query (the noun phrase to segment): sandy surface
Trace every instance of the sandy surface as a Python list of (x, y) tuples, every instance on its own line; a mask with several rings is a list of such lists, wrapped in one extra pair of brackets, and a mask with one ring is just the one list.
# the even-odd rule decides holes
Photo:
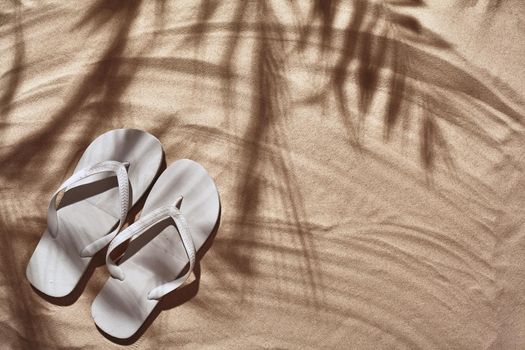
[(85, 146), (100, 133), (119, 126), (145, 129), (162, 140), (168, 164), (179, 158), (191, 158), (203, 164), (216, 179), (222, 198), (222, 220), (215, 241), (201, 263), (201, 279), (172, 299), (132, 347), (139, 348), (208, 348), (525, 349), (525, 157), (524, 121), (525, 111), (525, 4), (520, 0), (257, 1), (18, 1), (1, 0), (0, 11), (0, 348), (120, 348), (98, 332), (90, 316), (90, 304), (109, 275), (103, 265), (95, 270), (79, 298), (70, 306), (53, 305), (34, 293), (24, 275), (26, 264), (44, 229), (48, 201), (55, 188), (68, 176)]

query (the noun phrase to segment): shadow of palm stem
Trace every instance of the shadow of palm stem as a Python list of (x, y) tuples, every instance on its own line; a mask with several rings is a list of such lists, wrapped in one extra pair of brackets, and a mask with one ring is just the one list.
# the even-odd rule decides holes
[(315, 23), (320, 22), (319, 36), (322, 47), (329, 47), (332, 43), (334, 27), (333, 27), (335, 15), (336, 15), (340, 0), (314, 0), (310, 12), (308, 20), (309, 25), (305, 25), (302, 30), (301, 36), (299, 40), (299, 48), (304, 50), (307, 40), (311, 36), (313, 28), (312, 24)]

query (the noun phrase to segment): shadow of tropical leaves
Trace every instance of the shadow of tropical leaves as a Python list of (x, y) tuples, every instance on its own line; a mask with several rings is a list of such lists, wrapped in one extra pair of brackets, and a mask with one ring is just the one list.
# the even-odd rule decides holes
[[(48, 122), (6, 149), (0, 156), (1, 165), (7, 164), (0, 173), (2, 180), (19, 184), (35, 179), (48, 160), (48, 154), (59, 147), (61, 138), (76, 127), (81, 138), (77, 143), (79, 152), (98, 134), (118, 123), (122, 110), (121, 99), (141, 68), (150, 67), (163, 72), (180, 72), (197, 79), (211, 78), (220, 82), (225, 110), (238, 108), (236, 97), (240, 80), (248, 80), (246, 125), (235, 135), (226, 130), (203, 127), (186, 127), (184, 141), (202, 145), (215, 140), (233, 143), (237, 166), (231, 170), (235, 185), (234, 205), (224, 225), (230, 236), (222, 240), (220, 232), (215, 243), (219, 262), (235, 269), (241, 276), (239, 280), (229, 279), (224, 273), (216, 278), (229, 282), (241, 298), (253, 292), (253, 286), (243, 282), (258, 272), (253, 257), (258, 250), (266, 249), (275, 254), (282, 266), (291, 255), (296, 265), (290, 268), (295, 277), (293, 284), (304, 293), (299, 299), (321, 308), (323, 284), (320, 265), (326, 258), (318, 256), (312, 232), (321, 229), (310, 222), (292, 157), (286, 126), (291, 102), (288, 78), (289, 55), (313, 49), (319, 56), (316, 62), (305, 68), (318, 71), (326, 69), (327, 81), (315, 89), (318, 93), (306, 99), (318, 103), (333, 99), (341, 125), (346, 131), (349, 153), (364, 148), (367, 141), (366, 126), (371, 118), (380, 117), (383, 142), (388, 143), (417, 129), (419, 162), (429, 174), (441, 161), (450, 169), (454, 168), (454, 154), (442, 129), (443, 124), (456, 126), (483, 143), (493, 142), (481, 124), (464, 109), (443, 103), (451, 95), (465, 103), (480, 102), (496, 124), (500, 122), (495, 113), (505, 115), (511, 122), (522, 123), (522, 114), (482, 79), (438, 54), (455, 50), (448, 42), (402, 10), (425, 5), (423, 0), (354, 1), (350, 3), (339, 0), (315, 0), (308, 2), (288, 2), (280, 8), (270, 1), (253, 2), (241, 0), (226, 2), (207, 0), (197, 1), (191, 25), (174, 27), (183, 38), (181, 48), (194, 48), (196, 53), (218, 32), (225, 38), (216, 62), (176, 56), (157, 58), (146, 56), (157, 44), (155, 35), (136, 52), (127, 47), (146, 1), (95, 0), (72, 30), (110, 34), (109, 39), (61, 107), (48, 118)], [(2, 76), (2, 91), (0, 95), (1, 127), (5, 125), (22, 78), (25, 56), (23, 21), (16, 15), (11, 69)], [(21, 320), (27, 325), (22, 336), (26, 337), (40, 327), (42, 310), (35, 308), (31, 314), (32, 302), (17, 286), (22, 278), (9, 280), (11, 295), (22, 295), (11, 307), (10, 313), (33, 315), (35, 321)], [(155, 31), (162, 32), (170, 23), (165, 23), (171, 2), (155, 1)], [(160, 138), (180, 127), (174, 114), (158, 117), (164, 121), (152, 131)], [(8, 236), (15, 225), (6, 225), (0, 233), (4, 245), (11, 248), (14, 242)], [(282, 22), (279, 14), (284, 11), (295, 13), (297, 25)], [(281, 218), (267, 218), (265, 209), (268, 204), (280, 209)], [(241, 50), (248, 58), (248, 68), (242, 72), (237, 61)], [(64, 164), (71, 164), (80, 153), (70, 152)], [(1, 258), (5, 266), (16, 257), (5, 253)], [(262, 231), (271, 244), (256, 241)], [(49, 343), (53, 332), (47, 329), (43, 343)], [(417, 106), (419, 114), (408, 112), (413, 106)], [(17, 216), (13, 214), (5, 220), (14, 222)], [(224, 18), (224, 8), (227, 4), (229, 17)], [(283, 241), (293, 247), (283, 250)], [(28, 236), (35, 226), (22, 235)], [(228, 160), (222, 160), (228, 168)]]

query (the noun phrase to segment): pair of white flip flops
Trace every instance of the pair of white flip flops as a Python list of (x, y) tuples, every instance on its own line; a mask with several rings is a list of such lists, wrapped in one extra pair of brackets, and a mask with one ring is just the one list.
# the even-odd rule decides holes
[[(27, 278), (36, 289), (50, 297), (59, 298), (71, 294), (83, 276), (94, 255), (107, 246), (106, 263), (111, 276), (92, 303), (91, 312), (97, 326), (106, 333), (116, 338), (127, 339), (136, 333), (163, 296), (179, 288), (189, 277), (194, 267), (196, 254), (214, 230), (220, 214), (220, 205), (218, 192), (213, 180), (202, 166), (191, 160), (179, 160), (168, 167), (155, 182), (156, 176), (162, 163), (163, 151), (158, 139), (146, 132), (132, 129), (119, 129), (110, 131), (100, 136), (89, 145), (79, 161), (73, 175), (60, 186), (51, 199), (47, 215), (48, 225), (29, 262), (26, 272)], [(146, 192), (154, 184), (144, 204), (140, 217), (131, 225), (119, 233), (126, 219), (129, 210)], [(113, 259), (114, 252), (124, 249), (125, 243), (129, 243), (119, 260), (118, 265)], [(59, 193), (64, 193), (57, 210), (56, 201)]]

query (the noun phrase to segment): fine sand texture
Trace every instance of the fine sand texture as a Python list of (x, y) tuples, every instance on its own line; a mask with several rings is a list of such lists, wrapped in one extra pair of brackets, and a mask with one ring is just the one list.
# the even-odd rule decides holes
[[(70, 175), (86, 146), (101, 133), (121, 127), (144, 129), (163, 143), (167, 165), (186, 157), (201, 163), (215, 180), (221, 196), (221, 222), (189, 285), (166, 298), (137, 336), (124, 342), (133, 348), (242, 349), (262, 348), (433, 349), (525, 349), (525, 2), (521, 0), (316, 0), (312, 1), (114, 0), (58, 1), (36, 0), (0, 0), (0, 349), (123, 349), (94, 326), (89, 306), (109, 276), (101, 257), (70, 297), (49, 299), (33, 290), (25, 277), (26, 265), (46, 226), (47, 203), (58, 185)], [(128, 224), (141, 212), (132, 211)]]

